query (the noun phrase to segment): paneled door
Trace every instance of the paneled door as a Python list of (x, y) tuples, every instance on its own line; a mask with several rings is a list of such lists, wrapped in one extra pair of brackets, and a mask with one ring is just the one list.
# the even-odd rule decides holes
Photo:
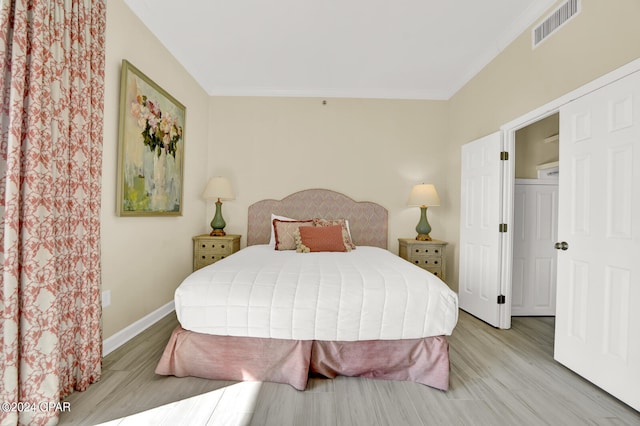
[(560, 166), (559, 191), (558, 264), (555, 346), (555, 359), (634, 408), (640, 410), (640, 73), (635, 73), (564, 105), (560, 110)]
[(501, 215), (502, 173), (502, 163), (500, 159), (501, 145), (501, 133), (495, 133), (462, 146), (460, 239), (459, 300), (460, 308), (496, 327), (500, 326), (500, 308), (506, 305), (498, 303), (501, 285), (500, 257), (501, 253), (501, 236), (499, 229)]
[(556, 308), (556, 290), (557, 270), (556, 266), (557, 254), (553, 244), (557, 241), (558, 187), (557, 181), (547, 181), (543, 179), (516, 179), (514, 194), (513, 247), (512, 297), (511, 308), (511, 316), (554, 316)]

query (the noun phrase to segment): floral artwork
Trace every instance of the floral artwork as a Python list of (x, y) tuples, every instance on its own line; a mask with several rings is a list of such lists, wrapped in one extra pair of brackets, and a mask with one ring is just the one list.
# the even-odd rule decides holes
[(185, 107), (124, 59), (122, 64), (118, 189), (118, 215), (181, 215), (182, 191)]
[(146, 95), (138, 95), (131, 106), (132, 115), (136, 118), (139, 127), (143, 129), (142, 133), (144, 145), (148, 146), (151, 152), (156, 152), (158, 157), (160, 157), (163, 149), (175, 158), (177, 145), (182, 136), (182, 127), (177, 123), (176, 118), (168, 114), (163, 114), (156, 102), (148, 99)]

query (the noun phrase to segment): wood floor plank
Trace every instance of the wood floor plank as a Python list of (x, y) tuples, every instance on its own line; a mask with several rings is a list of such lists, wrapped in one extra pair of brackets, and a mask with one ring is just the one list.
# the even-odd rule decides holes
[(299, 408), (296, 406), (293, 424), (296, 425), (333, 426), (337, 425), (335, 402), (333, 394), (325, 392), (316, 392), (311, 395), (306, 395), (301, 401)]
[(336, 377), (334, 380), (337, 424), (342, 425), (358, 424), (360, 422), (374, 426), (380, 424), (373, 408), (374, 404), (372, 398), (371, 384), (369, 380), (361, 378), (341, 377)]
[[(360, 378), (338, 377), (334, 379), (310, 378), (306, 391), (299, 391), (286, 384), (217, 381), (190, 377), (180, 378), (155, 375), (154, 370), (177, 320), (173, 313), (104, 358), (102, 379), (86, 391), (72, 394), (65, 400), (71, 403), (71, 412), (61, 413), (59, 425), (93, 425), (113, 420), (113, 425), (163, 424), (172, 425), (228, 424), (249, 425), (461, 425), (533, 425), (551, 424), (640, 425), (640, 414), (553, 360), (554, 318), (513, 317), (511, 330), (498, 330), (461, 311), (458, 324), (449, 340), (451, 364), (450, 390), (446, 392), (409, 382), (383, 381)], [(134, 414), (142, 412), (153, 420), (151, 424), (142, 416)]]
[(305, 396), (303, 392), (298, 391), (291, 386), (287, 385), (266, 382), (262, 384), (260, 395), (256, 403), (253, 416), (250, 423), (252, 425), (295, 425), (294, 420)]
[(179, 424), (187, 417), (192, 424), (203, 425), (207, 424), (220, 401), (222, 397), (224, 389), (221, 390), (208, 392), (194, 397), (184, 399), (168, 405), (166, 409), (156, 408), (149, 411), (152, 415), (144, 418), (145, 422), (139, 420), (138, 424), (161, 425), (174, 425)]
[(457, 424), (453, 420), (457, 418), (457, 414), (455, 411), (454, 403), (447, 397), (446, 392), (429, 388), (417, 383), (409, 382), (401, 382), (404, 393), (403, 397), (411, 401), (417, 415), (425, 425), (446, 425)]
[(425, 423), (420, 419), (416, 410), (410, 399), (408, 399), (402, 391), (403, 387), (399, 385), (400, 382), (380, 380), (369, 380), (375, 392), (372, 399), (374, 403), (374, 408), (381, 424), (386, 425), (424, 425)]
[(242, 383), (237, 383), (226, 387), (219, 400), (216, 405), (211, 407), (212, 413), (207, 423), (200, 424), (228, 424), (233, 425), (238, 424), (242, 424), (253, 416), (254, 412), (254, 407), (262, 390), (262, 384), (257, 382), (246, 382)]

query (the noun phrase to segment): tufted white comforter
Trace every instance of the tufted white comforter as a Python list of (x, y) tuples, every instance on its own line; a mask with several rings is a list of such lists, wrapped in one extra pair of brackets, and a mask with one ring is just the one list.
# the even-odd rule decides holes
[(457, 295), (437, 277), (383, 249), (363, 246), (346, 253), (297, 253), (293, 251), (277, 251), (266, 245), (248, 247), (227, 258), (195, 272), (185, 279), (175, 292), (175, 302), (178, 319), (184, 329), (206, 334), (305, 340), (335, 340), (340, 341), (409, 339), (451, 334), (458, 317)]

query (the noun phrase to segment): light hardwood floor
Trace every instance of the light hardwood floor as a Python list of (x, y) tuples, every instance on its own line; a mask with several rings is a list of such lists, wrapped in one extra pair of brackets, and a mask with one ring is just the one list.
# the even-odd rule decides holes
[[(177, 321), (173, 313), (104, 359), (102, 380), (83, 392), (77, 392), (67, 397), (72, 411), (61, 414), (60, 425), (92, 425), (118, 419), (110, 424), (131, 425), (149, 424), (186, 425), (214, 424), (267, 425), (611, 425), (640, 425), (640, 413), (622, 403), (553, 360), (553, 318), (513, 318), (511, 330), (498, 330), (461, 311), (459, 322), (450, 339), (451, 371), (451, 388), (445, 392), (414, 383), (339, 377), (333, 380), (311, 378), (306, 391), (300, 392), (288, 385), (269, 383), (241, 383), (158, 376), (154, 374), (155, 366)], [(142, 415), (133, 415), (160, 406)]]

